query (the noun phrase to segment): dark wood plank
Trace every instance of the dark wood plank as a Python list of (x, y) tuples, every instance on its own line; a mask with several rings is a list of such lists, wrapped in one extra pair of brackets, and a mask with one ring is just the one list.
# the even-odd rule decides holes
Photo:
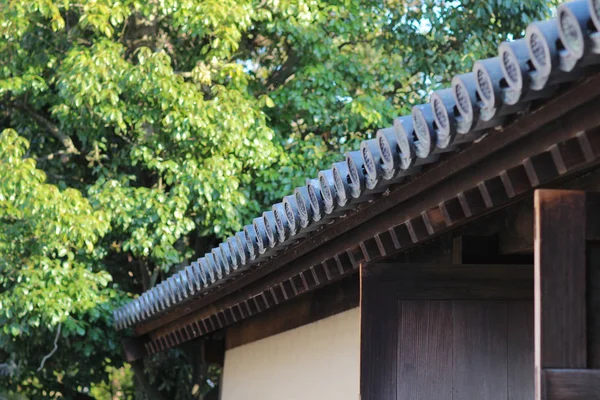
[(587, 207), (586, 211), (588, 240), (587, 247), (587, 294), (588, 318), (587, 322), (588, 336), (588, 368), (600, 369), (600, 193), (587, 193), (586, 196)]
[(547, 400), (600, 400), (600, 370), (580, 370), (574, 369), (570, 370), (552, 369), (544, 370), (546, 397)]
[(398, 385), (397, 400), (452, 400), (452, 303), (447, 301), (399, 301), (398, 352)]
[(280, 305), (241, 321), (231, 326), (226, 329), (226, 348), (229, 349), (299, 327), (359, 306), (359, 280), (356, 274), (329, 286), (306, 293)]
[(507, 378), (508, 396), (508, 400), (530, 400), (534, 398), (534, 318), (533, 301), (507, 302), (507, 352), (508, 374)]
[(507, 386), (507, 309), (506, 302), (462, 301), (455, 301), (453, 312), (454, 317), (453, 326), (453, 400), (471, 400), (475, 399), (496, 400), (504, 400), (508, 399)]
[(588, 331), (588, 368), (600, 369), (600, 242), (588, 242), (588, 273), (587, 277), (588, 311), (587, 327)]
[[(585, 193), (578, 191), (554, 190), (536, 190), (534, 199), (535, 211), (535, 311), (536, 368), (539, 372), (542, 368), (586, 368), (586, 265)], [(541, 377), (536, 377), (539, 388)]]
[(382, 284), (391, 286), (396, 293), (399, 299), (428, 299), (433, 300), (476, 299), (496, 300), (511, 299), (533, 299), (533, 265), (471, 264), (452, 265), (442, 264), (423, 264), (385, 263), (383, 264), (373, 264), (367, 267), (371, 272)]
[(370, 269), (361, 267), (361, 294), (360, 298), (361, 316), (361, 345), (360, 388), (361, 400), (371, 400), (396, 399), (398, 328), (398, 303), (395, 292), (391, 286), (381, 284), (377, 277), (372, 275)]

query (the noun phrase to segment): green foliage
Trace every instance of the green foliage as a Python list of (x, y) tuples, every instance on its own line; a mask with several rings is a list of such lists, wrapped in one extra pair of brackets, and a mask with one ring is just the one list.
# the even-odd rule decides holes
[[(90, 381), (104, 379), (104, 374), (100, 367), (111, 363), (110, 357), (120, 358), (118, 343), (111, 333), (110, 310), (123, 301), (123, 294), (108, 285), (112, 277), (102, 266), (103, 250), (97, 246), (99, 238), (110, 228), (104, 211), (95, 211), (78, 190), (68, 188), (63, 190), (46, 183), (45, 173), (36, 168), (35, 160), (26, 156), (28, 142), (14, 131), (7, 129), (0, 134), (0, 327), (0, 347), (4, 352), (12, 355), (19, 367), (13, 379), (28, 387), (29, 393), (40, 394), (42, 389), (59, 391), (67, 384), (77, 387), (81, 378)], [(60, 323), (62, 329), (59, 338), (61, 345), (40, 375), (35, 373), (44, 355), (52, 349), (52, 340)]]
[[(474, 60), (495, 55), (498, 41), (520, 35), (528, 22), (548, 15), (548, 1), (478, 0), (449, 1), (267, 0), (33, 0), (4, 2), (0, 11), (0, 217), (0, 364), (8, 360), (18, 366), (5, 385), (35, 398), (94, 391), (94, 397), (110, 391), (106, 380), (131, 380), (131, 371), (122, 369), (118, 336), (111, 327), (110, 311), (203, 253), (272, 203), (363, 139), (426, 98), (429, 92), (458, 72), (469, 70)], [(188, 398), (192, 385), (173, 383), (179, 380), (203, 381), (186, 367), (186, 354), (174, 353), (150, 362), (145, 372), (167, 398)], [(37, 372), (42, 358), (51, 352), (59, 326), (58, 349)], [(178, 364), (177, 374), (161, 373), (161, 368), (171, 368)], [(204, 369), (203, 382), (213, 373)]]
[(122, 368), (116, 368), (112, 366), (107, 366), (105, 370), (108, 376), (105, 380), (93, 385), (90, 389), (90, 396), (96, 399), (115, 399), (131, 400), (135, 399), (135, 391), (133, 385), (133, 372), (127, 363)]
[[(146, 367), (145, 371), (149, 378), (149, 382), (162, 391), (168, 393), (176, 393), (172, 400), (186, 400), (190, 399), (190, 393), (194, 399), (205, 395), (218, 385), (221, 369), (218, 365), (207, 365), (202, 362), (202, 350), (198, 343), (193, 341), (182, 345), (181, 347), (168, 352), (159, 353), (152, 356), (146, 361)], [(169, 365), (172, 367), (165, 370), (164, 365)]]

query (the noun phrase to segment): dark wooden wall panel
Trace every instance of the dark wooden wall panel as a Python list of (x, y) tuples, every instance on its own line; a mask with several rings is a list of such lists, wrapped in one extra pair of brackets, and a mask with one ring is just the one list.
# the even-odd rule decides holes
[(532, 301), (525, 302), (507, 302), (507, 351), (508, 379), (507, 385), (508, 389), (508, 400), (533, 400), (535, 391), (534, 378), (534, 309)]
[[(483, 273), (486, 266), (462, 266), (453, 271), (456, 266), (426, 266), (419, 271), (411, 266), (378, 264), (361, 270), (361, 400), (382, 399), (417, 400), (532, 400), (534, 393), (534, 319), (533, 300), (473, 298), (456, 298), (454, 291), (444, 299), (424, 299), (406, 298), (407, 293), (399, 289), (410, 283), (416, 286), (439, 284), (439, 288), (443, 288), (441, 275), (453, 278), (447, 281), (460, 284), (470, 280), (477, 285), (488, 285), (487, 280), (510, 284), (497, 267)], [(506, 274), (526, 271), (506, 266)], [(422, 274), (425, 270), (431, 272), (427, 276)]]
[(507, 385), (507, 302), (461, 301), (454, 301), (453, 333), (453, 400), (471, 400), (475, 399), (496, 400), (504, 400), (508, 399)]
[(397, 400), (418, 400), (427, 399), (452, 400), (452, 301), (399, 301), (398, 350), (397, 354), (398, 368), (398, 385)]

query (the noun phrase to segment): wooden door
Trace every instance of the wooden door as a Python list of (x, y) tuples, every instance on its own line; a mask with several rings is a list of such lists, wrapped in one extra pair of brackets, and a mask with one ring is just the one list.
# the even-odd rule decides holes
[(361, 268), (361, 400), (532, 400), (534, 396), (533, 311), (533, 265), (500, 265), (386, 263), (368, 265)]

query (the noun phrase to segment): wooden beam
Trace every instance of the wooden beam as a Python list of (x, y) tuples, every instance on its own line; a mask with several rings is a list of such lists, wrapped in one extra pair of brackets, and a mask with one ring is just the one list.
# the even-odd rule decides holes
[(536, 382), (536, 400), (545, 400), (542, 371), (547, 368), (586, 368), (586, 236), (586, 197), (584, 192), (560, 190), (537, 190), (534, 197), (535, 217), (535, 356)]
[(225, 333), (226, 337), (226, 350), (258, 340), (326, 318), (333, 315), (359, 306), (359, 280), (357, 275), (353, 275), (341, 281), (320, 289), (304, 294), (278, 306), (239, 322), (227, 328)]
[(382, 290), (389, 290), (395, 293), (397, 299), (416, 300), (472, 300), (476, 299), (487, 300), (524, 300), (533, 298), (533, 265), (471, 264), (450, 265), (446, 264), (414, 264), (392, 263), (380, 263), (368, 265), (364, 268), (372, 278), (376, 278)]
[(381, 287), (379, 279), (372, 277), (372, 269), (361, 266), (360, 273), (360, 296), (361, 318), (360, 395), (362, 400), (396, 399), (397, 391), (396, 385), (397, 377), (397, 357), (396, 350), (398, 346), (398, 301), (393, 287), (389, 285)]
[(574, 369), (548, 369), (544, 371), (546, 395), (546, 400), (600, 400), (600, 370), (596, 370), (586, 369), (582, 370)]

